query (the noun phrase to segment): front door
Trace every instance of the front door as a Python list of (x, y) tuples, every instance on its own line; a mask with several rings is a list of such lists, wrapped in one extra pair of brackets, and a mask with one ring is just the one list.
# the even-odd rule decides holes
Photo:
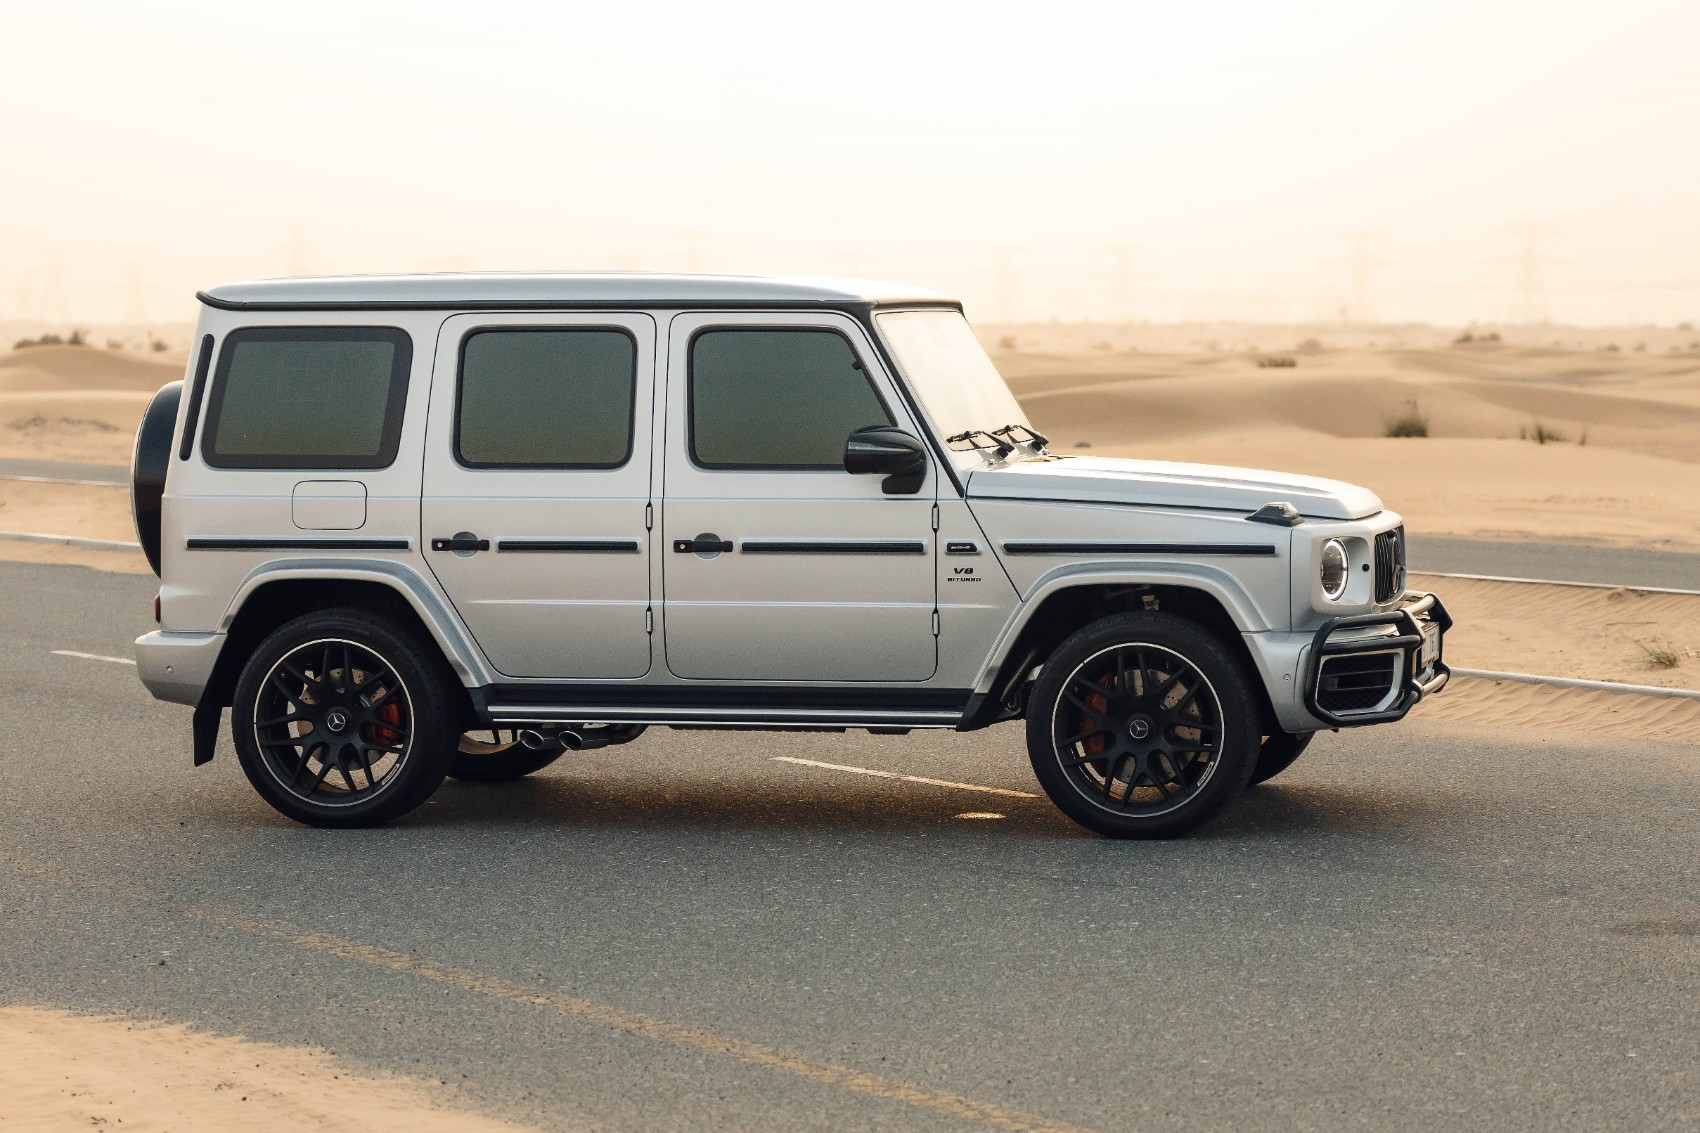
[(939, 471), (932, 465), (916, 494), (884, 495), (881, 477), (845, 473), (842, 460), (846, 438), (858, 427), (894, 424), (914, 432), (916, 427), (858, 323), (837, 313), (692, 314), (677, 314), (670, 323), (662, 539), (666, 665), (679, 678), (756, 682), (919, 682), (936, 672), (933, 508)]
[(592, 680), (640, 678), (650, 669), (650, 463), (656, 327), (648, 315), (595, 313), (582, 315), (459, 315), (445, 321), (438, 345), (423, 482), (422, 519), (427, 560), (494, 669), (508, 676)]

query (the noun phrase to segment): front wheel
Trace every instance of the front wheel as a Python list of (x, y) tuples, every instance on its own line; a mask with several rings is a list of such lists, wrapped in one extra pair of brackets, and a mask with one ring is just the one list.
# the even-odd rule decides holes
[(1160, 612), (1140, 612), (1107, 617), (1077, 632), (1058, 647), (1036, 681), (1027, 714), (1027, 743), (1035, 774), (1053, 802), (1074, 820), (1102, 835), (1120, 838), (1163, 838), (1187, 833), (1216, 816), (1253, 772), (1261, 738), (1255, 695), (1238, 662), (1211, 633), (1187, 619)]
[(384, 619), (361, 610), (345, 609), (312, 614), (290, 621), (267, 637), (253, 652), (236, 686), (232, 711), (233, 741), (246, 776), (265, 800), (284, 815), (310, 825), (326, 827), (374, 826), (392, 820), (422, 804), (442, 781), (461, 728), (460, 690), (430, 648)]

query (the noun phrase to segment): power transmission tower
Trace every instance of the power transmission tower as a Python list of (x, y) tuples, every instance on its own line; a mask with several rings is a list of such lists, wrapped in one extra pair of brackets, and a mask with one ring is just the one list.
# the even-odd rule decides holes
[(140, 267), (132, 264), (129, 275), (123, 323), (131, 327), (145, 327), (148, 321), (145, 299), (145, 292)]
[(37, 315), (45, 322), (61, 322), (67, 318), (68, 307), (60, 276), (57, 254), (50, 254), (44, 264), (40, 289), (38, 294)]
[(1014, 291), (1014, 247), (1007, 245), (998, 247), (998, 256), (996, 266), (996, 301), (998, 321), (1008, 324), (1016, 322)]
[(1513, 262), (1515, 266), (1513, 291), (1509, 321), (1525, 325), (1538, 325), (1550, 322), (1550, 312), (1544, 280), (1543, 267), (1552, 260), (1544, 256), (1539, 247), (1540, 237), (1551, 229), (1548, 225), (1537, 223), (1510, 224), (1510, 230), (1521, 237), (1521, 247)]
[(305, 276), (309, 274), (307, 263), (307, 248), (305, 232), (301, 226), (295, 225), (288, 229), (286, 246), (287, 250), (286, 275), (294, 277)]
[(1372, 246), (1379, 233), (1366, 231), (1343, 233), (1343, 238), (1350, 242), (1353, 250), (1349, 260), (1351, 271), (1351, 301), (1345, 321), (1366, 325), (1377, 321), (1370, 279), (1372, 267), (1380, 265), (1372, 256)]
[(1108, 246), (1111, 262), (1111, 322), (1133, 322), (1131, 275), (1131, 261), (1145, 250), (1135, 244), (1115, 243)]

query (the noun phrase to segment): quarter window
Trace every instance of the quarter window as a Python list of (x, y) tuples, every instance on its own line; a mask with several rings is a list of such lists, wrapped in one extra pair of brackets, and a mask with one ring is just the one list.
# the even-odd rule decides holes
[(386, 327), (272, 327), (239, 329), (228, 335), (220, 356), (208, 412), (203, 458), (211, 465), (230, 468), (376, 469), (392, 464), (398, 448), (411, 359), (411, 340), (404, 330)]
[(613, 468), (624, 464), (631, 454), (636, 384), (636, 343), (628, 332), (607, 328), (519, 328), (473, 332), (463, 341), (455, 449), (462, 464), (474, 467), (539, 468)]
[(894, 424), (846, 337), (834, 330), (805, 328), (729, 328), (699, 332), (690, 346), (691, 449), (697, 464), (711, 469), (842, 469), (844, 445), (850, 433), (861, 427)]

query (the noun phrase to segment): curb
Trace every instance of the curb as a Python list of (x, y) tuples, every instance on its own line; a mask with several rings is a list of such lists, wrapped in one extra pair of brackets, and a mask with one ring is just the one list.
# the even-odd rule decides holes
[(45, 533), (5, 531), (0, 531), (0, 540), (9, 540), (69, 546), (87, 549), (140, 553), (142, 549), (140, 543), (121, 541), (96, 539)]
[(1463, 573), (1431, 571), (1409, 568), (1408, 574), (1445, 578), (1519, 584), (1614, 590), (1642, 593), (1693, 596), (1700, 596), (1700, 590), (1630, 585), (1483, 575)]
[(1700, 701), (1700, 690), (1673, 688), (1541, 675), (1451, 667), (1451, 674), (1480, 679), (1550, 686), (1554, 687), (1637, 695), (1658, 698), (1685, 699)]

